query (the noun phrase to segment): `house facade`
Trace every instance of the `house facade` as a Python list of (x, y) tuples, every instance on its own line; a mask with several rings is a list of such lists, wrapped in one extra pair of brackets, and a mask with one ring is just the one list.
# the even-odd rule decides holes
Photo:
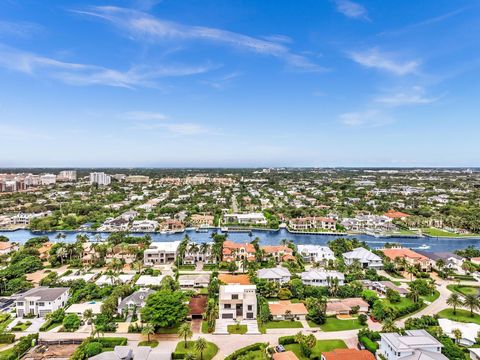
[(39, 288), (30, 289), (15, 300), (17, 317), (22, 317), (25, 315), (32, 315), (40, 317), (44, 317), (45, 315), (65, 306), (69, 296), (69, 288), (63, 287), (52, 288), (44, 287), (37, 287)]
[(219, 319), (256, 319), (257, 315), (257, 308), (256, 285), (220, 285), (219, 300)]
[(175, 241), (171, 242), (155, 242), (150, 244), (149, 248), (144, 251), (144, 266), (152, 266), (165, 264), (172, 263), (176, 260), (178, 248), (180, 244), (180, 241)]
[(291, 273), (290, 272), (287, 268), (281, 267), (277, 267), (275, 268), (271, 268), (259, 269), (257, 272), (257, 276), (259, 279), (263, 279), (269, 281), (275, 282), (279, 284), (283, 284), (289, 282), (291, 277)]
[(340, 286), (344, 285), (345, 278), (343, 273), (337, 271), (333, 271), (320, 269), (311, 268), (310, 270), (301, 273), (300, 275), (303, 285), (320, 286), (328, 286), (332, 283), (332, 279), (338, 279), (338, 285)]
[(448, 358), (440, 353), (443, 345), (426, 331), (427, 330), (406, 330), (406, 335), (401, 335), (397, 333), (381, 333), (380, 347), (379, 347), (378, 351), (386, 360), (411, 359), (418, 359), (447, 360)]
[(328, 246), (312, 245), (298, 245), (297, 248), (298, 251), (302, 256), (305, 262), (311, 263), (312, 262), (325, 263), (330, 260), (334, 261), (335, 257), (333, 252)]
[(381, 257), (362, 247), (359, 247), (351, 251), (343, 254), (344, 261), (347, 266), (352, 265), (357, 259), (363, 269), (367, 268), (380, 269), (383, 267), (383, 263)]

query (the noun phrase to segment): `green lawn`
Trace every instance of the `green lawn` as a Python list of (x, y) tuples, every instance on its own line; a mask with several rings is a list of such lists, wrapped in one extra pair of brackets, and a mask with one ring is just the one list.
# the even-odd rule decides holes
[(139, 342), (138, 346), (149, 346), (153, 348), (157, 347), (159, 342), (156, 340), (151, 340), (150, 342), (148, 341), (143, 341)]
[(435, 291), (432, 295), (426, 296), (424, 296), (420, 297), (425, 301), (430, 302), (430, 303), (436, 300), (437, 300), (440, 295), (441, 294), (437, 291)]
[(11, 330), (14, 331), (24, 331), (28, 329), (32, 323), (30, 321), (22, 322), (20, 321), (16, 323), (15, 326), (13, 326)]
[[(193, 353), (199, 360), (200, 358), (200, 353), (198, 353), (195, 349), (195, 341), (187, 341), (187, 348), (185, 348), (185, 343), (182, 341), (177, 344), (175, 351), (177, 353), (185, 354), (189, 353)], [(203, 352), (203, 360), (210, 360), (216, 355), (218, 351), (218, 347), (214, 344), (210, 342), (207, 342), (207, 347)]]
[(195, 270), (195, 265), (180, 265), (177, 267), (179, 271), (191, 271)]
[(468, 310), (457, 309), (456, 311), (456, 315), (453, 315), (453, 310), (454, 309), (450, 308), (449, 309), (445, 309), (439, 312), (438, 315), (441, 318), (445, 318), (454, 321), (469, 323), (475, 323), (480, 325), (480, 314), (478, 314), (474, 313), (474, 317), (470, 317), (470, 311)]
[(463, 295), (475, 295), (479, 294), (479, 292), (480, 288), (478, 287), (462, 285), (455, 285), (451, 284), (447, 286), (447, 289), (453, 292), (457, 292)]
[(423, 228), (421, 229), (423, 233), (424, 234), (435, 237), (464, 237), (473, 236), (476, 234), (464, 235), (458, 234), (439, 229), (435, 228)]
[(203, 319), (201, 326), (201, 332), (205, 334), (209, 333), (208, 330), (208, 322), (204, 320)]
[[(320, 356), (322, 352), (326, 352), (331, 351), (335, 349), (343, 349), (348, 348), (343, 340), (317, 340), (316, 344), (312, 351), (312, 355), (318, 355)], [(301, 351), (299, 344), (289, 344), (285, 345), (285, 349), (293, 351), (299, 360), (308, 360), (308, 358), (304, 357)]]
[(179, 329), (180, 325), (170, 328), (161, 328), (156, 331), (157, 334), (177, 334)]
[[(43, 332), (49, 331), (63, 324), (61, 323), (63, 322), (52, 322), (48, 324), (46, 322), (40, 329), (40, 331), (45, 331)], [(49, 325), (45, 327), (44, 326), (45, 324)]]
[(247, 325), (228, 325), (227, 328), (229, 334), (245, 334), (247, 331)]
[(360, 321), (356, 318), (349, 320), (342, 320), (335, 317), (327, 317), (325, 324), (319, 325), (311, 321), (308, 321), (310, 327), (320, 327), (324, 332), (339, 331), (359, 329), (363, 327), (359, 322)]
[(395, 303), (390, 302), (389, 300), (385, 298), (380, 300), (384, 303), (383, 304), (396, 310), (402, 309), (409, 306), (413, 304), (413, 300), (410, 299), (405, 297), (401, 297), (399, 302)]
[(280, 321), (270, 321), (264, 324), (264, 327), (267, 329), (286, 328), (303, 328), (303, 326), (301, 322), (297, 321), (286, 320), (282, 320)]

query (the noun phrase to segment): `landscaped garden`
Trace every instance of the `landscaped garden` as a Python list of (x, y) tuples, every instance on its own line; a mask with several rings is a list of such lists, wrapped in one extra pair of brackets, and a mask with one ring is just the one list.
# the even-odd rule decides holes
[(445, 309), (439, 312), (438, 315), (441, 318), (445, 318), (454, 321), (469, 323), (475, 323), (480, 325), (480, 314), (478, 314), (474, 313), (474, 317), (471, 317), (470, 312), (471, 311), (466, 310), (458, 309), (457, 308), (455, 316), (453, 313), (453, 309), (449, 308), (450, 309)]
[[(210, 342), (204, 342), (206, 344), (201, 356), (200, 352), (198, 349), (197, 341), (187, 341), (186, 345), (185, 347), (185, 342), (181, 341), (176, 345), (175, 354), (181, 354), (185, 355), (191, 353), (197, 358), (201, 357), (205, 360), (210, 360), (216, 355), (218, 351), (218, 347), (214, 344)], [(171, 357), (174, 358), (181, 358), (179, 357)]]
[(447, 289), (453, 292), (457, 292), (463, 295), (475, 295), (479, 294), (480, 290), (480, 287), (478, 287), (472, 286), (451, 284), (447, 286)]
[(139, 342), (138, 346), (149, 346), (153, 348), (157, 347), (159, 342), (156, 340), (152, 340), (150, 341), (143, 341)]
[[(316, 355), (320, 357), (322, 352), (331, 351), (335, 349), (343, 349), (348, 348), (343, 340), (317, 340), (316, 344), (313, 348), (311, 357)], [(299, 360), (307, 360), (310, 359), (304, 356), (301, 349), (301, 345), (297, 343), (285, 345), (285, 349), (288, 350), (293, 351)]]
[(29, 321), (24, 322), (20, 321), (19, 321), (10, 329), (13, 331), (24, 331), (28, 329), (32, 323)]
[(247, 331), (247, 325), (244, 325), (237, 324), (233, 325), (228, 325), (227, 328), (229, 334), (245, 334)]

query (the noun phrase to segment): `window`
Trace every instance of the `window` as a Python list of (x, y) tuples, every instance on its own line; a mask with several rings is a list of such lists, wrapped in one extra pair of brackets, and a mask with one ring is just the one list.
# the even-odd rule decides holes
[(24, 302), (17, 302), (17, 306), (24, 306)]
[(231, 304), (224, 304), (224, 309), (231, 309)]
[(38, 306), (45, 306), (45, 303), (43, 302), (38, 302)]
[(233, 300), (237, 300), (238, 298), (238, 294), (232, 294), (232, 298)]
[(34, 306), (35, 302), (34, 301), (30, 301), (29, 304), (30, 306)]
[(248, 305), (248, 311), (251, 311), (252, 309), (252, 305)]

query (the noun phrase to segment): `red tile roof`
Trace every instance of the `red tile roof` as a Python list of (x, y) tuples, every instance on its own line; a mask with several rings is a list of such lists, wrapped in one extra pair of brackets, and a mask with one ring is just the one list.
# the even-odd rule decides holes
[(223, 274), (219, 274), (218, 279), (222, 282), (226, 284), (232, 284), (247, 285), (251, 285), (250, 279), (248, 275), (238, 274), (240, 275)]
[(407, 217), (411, 216), (410, 215), (402, 212), (400, 212), (393, 210), (389, 210), (388, 212), (384, 214), (386, 216), (390, 218), (395, 219)]
[(280, 301), (277, 303), (270, 303), (268, 304), (270, 311), (272, 315), (284, 315), (288, 309), (291, 313), (293, 315), (304, 315), (308, 314), (308, 311), (303, 303), (290, 303), (292, 302), (288, 300), (286, 301)]
[(386, 256), (393, 260), (394, 259), (398, 257), (402, 258), (403, 257), (404, 257), (420, 261), (427, 260), (429, 259), (425, 256), (415, 252), (410, 249), (406, 248), (393, 248), (389, 249), (383, 249), (381, 250), (385, 255)]
[(325, 360), (375, 360), (375, 356), (370, 352), (366, 350), (348, 349), (336, 349), (329, 352), (323, 352), (322, 354)]

